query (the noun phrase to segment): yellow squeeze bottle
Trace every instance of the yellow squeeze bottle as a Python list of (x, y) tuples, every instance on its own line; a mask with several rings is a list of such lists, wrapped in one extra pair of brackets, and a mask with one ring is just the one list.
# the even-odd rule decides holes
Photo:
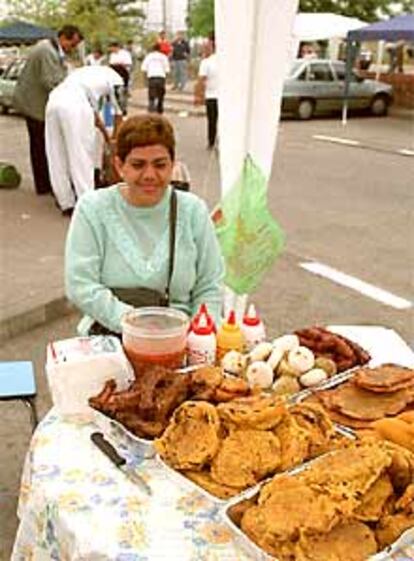
[(227, 352), (231, 350), (235, 350), (243, 353), (244, 343), (244, 336), (240, 328), (236, 322), (235, 313), (232, 309), (226, 321), (222, 323), (217, 332), (217, 351), (216, 360), (217, 364), (220, 364), (222, 359)]

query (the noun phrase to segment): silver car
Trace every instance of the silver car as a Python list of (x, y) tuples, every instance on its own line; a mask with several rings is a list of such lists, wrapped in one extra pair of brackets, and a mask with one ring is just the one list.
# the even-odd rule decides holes
[(18, 57), (8, 65), (4, 72), (0, 76), (0, 111), (3, 113), (7, 113), (13, 106), (12, 102), (15, 88), (21, 72), (25, 64), (26, 60), (24, 57)]
[[(282, 98), (282, 114), (293, 114), (303, 120), (309, 119), (316, 113), (341, 111), (343, 103), (345, 88), (345, 63), (340, 61), (332, 61), (324, 59), (298, 59), (293, 64), (288, 78), (284, 83)], [(392, 101), (392, 86), (374, 80), (364, 79), (353, 72), (349, 86), (348, 105), (349, 109), (368, 109), (374, 116), (382, 116), (387, 114), (388, 108)]]

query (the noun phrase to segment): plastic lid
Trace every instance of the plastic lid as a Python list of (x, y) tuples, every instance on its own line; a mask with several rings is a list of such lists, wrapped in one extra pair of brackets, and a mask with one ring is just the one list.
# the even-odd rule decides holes
[(190, 325), (189, 331), (194, 331), (195, 333), (195, 327), (198, 325), (201, 315), (204, 315), (207, 321), (207, 325), (210, 327), (211, 325), (211, 331), (215, 333), (216, 333), (216, 326), (213, 319), (208, 312), (208, 311), (207, 307), (205, 303), (202, 303), (196, 315), (194, 316), (192, 321)]
[(175, 337), (186, 333), (188, 328), (189, 320), (188, 316), (184, 313), (178, 310), (172, 308), (158, 307), (142, 307), (126, 313), (121, 320), (122, 330), (132, 336), (148, 339), (163, 339), (171, 337)]
[(247, 314), (243, 317), (243, 324), (249, 326), (255, 326), (260, 325), (261, 321), (257, 314), (254, 304), (250, 304)]
[(227, 320), (227, 324), (230, 325), (236, 325), (236, 320), (235, 311), (233, 310), (232, 309), (229, 313)]
[(209, 335), (214, 333), (214, 327), (212, 322), (209, 318), (205, 313), (201, 313), (196, 321), (193, 322), (192, 330), (195, 334), (200, 335)]

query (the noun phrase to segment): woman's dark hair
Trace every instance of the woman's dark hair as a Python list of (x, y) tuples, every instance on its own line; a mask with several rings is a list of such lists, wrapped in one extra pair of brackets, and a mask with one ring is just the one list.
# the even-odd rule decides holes
[(172, 161), (175, 159), (175, 139), (173, 127), (169, 121), (162, 115), (148, 114), (129, 117), (124, 121), (119, 130), (116, 143), (116, 155), (124, 162), (129, 153), (136, 147), (141, 147), (160, 144), (168, 150)]

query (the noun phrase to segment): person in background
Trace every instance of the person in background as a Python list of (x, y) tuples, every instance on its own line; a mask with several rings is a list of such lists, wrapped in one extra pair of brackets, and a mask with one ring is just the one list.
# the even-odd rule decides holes
[(214, 148), (216, 141), (218, 117), (218, 70), (217, 59), (215, 51), (215, 41), (214, 34), (211, 34), (206, 47), (207, 48), (206, 57), (201, 61), (198, 74), (198, 80), (195, 87), (195, 96), (194, 103), (198, 105), (204, 102), (206, 107), (207, 121), (207, 138), (208, 142), (207, 147), (210, 150)]
[(86, 65), (101, 65), (105, 64), (105, 57), (103, 51), (100, 46), (96, 46), (91, 53), (86, 56), (85, 61)]
[(161, 52), (159, 43), (154, 44), (151, 52), (147, 54), (142, 63), (141, 70), (146, 74), (148, 86), (148, 112), (154, 112), (163, 113), (163, 106), (165, 91), (166, 76), (170, 70), (169, 62), (167, 56)]
[(117, 41), (112, 41), (109, 46), (108, 65), (122, 77), (123, 81), (123, 88), (119, 90), (118, 94), (119, 104), (122, 110), (122, 114), (125, 116), (127, 114), (128, 96), (130, 77), (133, 63), (130, 51), (121, 47), (121, 44)]
[(40, 41), (31, 49), (26, 62), (15, 89), (13, 102), (16, 109), (25, 117), (29, 138), (30, 154), (35, 190), (38, 195), (48, 194), (52, 192), (48, 170), (45, 146), (45, 110), (49, 94), (64, 78), (67, 73), (65, 58), (83, 39), (82, 34), (78, 27), (71, 25), (65, 25), (58, 31), (57, 38), (47, 39)]
[(312, 59), (318, 58), (314, 47), (311, 43), (302, 43), (300, 49), (300, 51), (299, 58)]
[(182, 31), (177, 31), (176, 37), (172, 43), (172, 52), (171, 57), (174, 83), (172, 89), (182, 91), (185, 87), (187, 79), (187, 67), (190, 54), (190, 47), (188, 41), (185, 39)]
[(99, 102), (108, 95), (117, 115), (122, 115), (116, 99), (115, 92), (115, 87), (122, 87), (123, 81), (117, 72), (106, 66), (85, 66), (75, 70), (58, 86), (50, 94), (46, 109), (46, 149), (52, 188), (63, 215), (71, 215), (77, 199), (84, 193), (94, 188), (95, 148), (96, 136), (94, 131), (97, 126), (109, 144), (109, 136), (99, 116)]
[[(120, 291), (151, 290), (162, 296), (169, 285), (169, 305), (193, 316), (203, 302), (217, 322), (220, 316), (221, 294), (224, 269), (219, 246), (206, 203), (194, 194), (175, 190), (170, 185), (175, 158), (175, 135), (171, 123), (161, 115), (144, 114), (127, 118), (121, 126), (116, 140), (115, 163), (123, 182), (104, 189), (86, 193), (77, 204), (68, 232), (65, 256), (65, 283), (67, 296), (85, 315), (78, 327), (79, 334), (98, 333), (100, 327), (115, 333), (121, 333), (121, 322), (124, 315), (134, 306), (120, 296)], [(173, 201), (176, 205), (175, 236), (173, 270), (169, 283), (170, 247), (170, 230)]]
[(170, 43), (167, 38), (166, 33), (163, 29), (161, 32), (160, 30), (159, 36), (157, 42), (160, 48), (160, 52), (164, 54), (165, 56), (170, 57), (172, 51), (172, 47)]

